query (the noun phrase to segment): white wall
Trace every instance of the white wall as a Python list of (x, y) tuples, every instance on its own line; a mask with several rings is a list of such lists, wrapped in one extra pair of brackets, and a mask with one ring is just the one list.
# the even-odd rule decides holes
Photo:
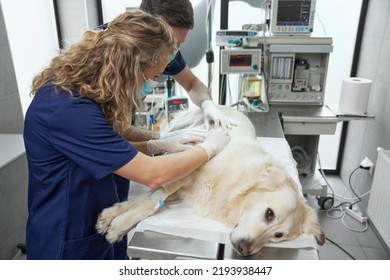
[(32, 78), (45, 67), (58, 52), (58, 44), (53, 4), (53, 0), (0, 0), (2, 7), (15, 70), (15, 72), (24, 116), (31, 101), (29, 94), (30, 92)]
[[(342, 79), (350, 76), (357, 32), (357, 28), (359, 20), (362, 0), (317, 0), (316, 4), (317, 16), (316, 14), (313, 36), (330, 36), (333, 40), (334, 50), (330, 56), (326, 87), (325, 104), (338, 104), (341, 89)], [(321, 135), (319, 145), (319, 151), (323, 169), (336, 169), (337, 159), (342, 128), (342, 124), (339, 122), (335, 135)]]
[(138, 8), (141, 2), (141, 0), (118, 0), (114, 1), (110, 0), (101, 0), (102, 4), (103, 16), (104, 23), (112, 20), (121, 13), (123, 13), (126, 9), (126, 7), (129, 7)]

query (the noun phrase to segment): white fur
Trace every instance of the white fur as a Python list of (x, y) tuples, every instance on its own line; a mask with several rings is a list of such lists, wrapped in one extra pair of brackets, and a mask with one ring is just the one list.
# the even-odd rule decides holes
[[(230, 239), (233, 246), (240, 254), (246, 256), (256, 253), (269, 242), (276, 242), (295, 239), (302, 234), (313, 234), (321, 246), (324, 242), (324, 235), (321, 229), (315, 212), (307, 205), (305, 200), (300, 194), (297, 185), (275, 158), (264, 150), (260, 143), (256, 138), (254, 127), (247, 117), (233, 108), (221, 106), (221, 110), (238, 125), (231, 130), (232, 140), (223, 150), (194, 172), (183, 179), (169, 185), (163, 186), (169, 196), (168, 201), (174, 198), (178, 198), (195, 209), (197, 214), (221, 221), (232, 228)], [(140, 221), (153, 214), (158, 210), (150, 196), (148, 195), (117, 204), (104, 210), (99, 217), (96, 227), (99, 233), (106, 234), (107, 241), (112, 242), (120, 240), (126, 233)], [(202, 111), (198, 109), (176, 117), (170, 125), (170, 130), (176, 130), (186, 128), (199, 128), (203, 123)]]

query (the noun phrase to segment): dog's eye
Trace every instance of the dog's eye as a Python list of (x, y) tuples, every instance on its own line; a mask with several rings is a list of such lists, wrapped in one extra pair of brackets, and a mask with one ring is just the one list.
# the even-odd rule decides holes
[(271, 222), (274, 218), (274, 212), (271, 210), (273, 209), (267, 208), (265, 215), (265, 217), (267, 221), (267, 222)]
[(274, 234), (274, 237), (277, 238), (282, 238), (284, 234), (280, 232), (278, 232)]

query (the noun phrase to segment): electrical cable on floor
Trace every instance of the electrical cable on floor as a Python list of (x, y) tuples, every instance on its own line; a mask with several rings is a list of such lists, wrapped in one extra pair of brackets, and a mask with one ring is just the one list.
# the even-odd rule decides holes
[[(360, 229), (354, 228), (353, 228), (350, 226), (345, 222), (345, 218), (346, 214), (344, 209), (340, 206), (342, 206), (342, 203), (337, 206), (335, 206), (327, 210), (326, 211), (326, 215), (328, 218), (335, 219), (340, 219), (341, 217), (341, 220), (344, 226), (350, 230), (356, 232), (363, 232), (367, 230), (368, 228), (368, 222), (366, 221), (364, 221), (364, 227)], [(342, 213), (338, 216), (333, 216), (328, 213), (331, 213), (333, 211), (339, 211)]]
[[(345, 227), (354, 232), (363, 232), (367, 230), (368, 228), (368, 223), (369, 222), (365, 221), (365, 227), (361, 229), (355, 229), (351, 227), (345, 222), (345, 218), (346, 214), (344, 209), (342, 206), (346, 204), (350, 206), (346, 206), (348, 207), (352, 207), (352, 205), (356, 203), (361, 201), (361, 198), (360, 201), (354, 202), (353, 203), (349, 202), (341, 201), (338, 205), (334, 206), (333, 205), (330, 209), (326, 210), (326, 216), (332, 219), (341, 219), (341, 221)], [(331, 190), (332, 191), (331, 196), (332, 194), (333, 199), (335, 199), (336, 195), (333, 189), (327, 179), (322, 167), (319, 154), (318, 152), (317, 156), (320, 172), (325, 181), (327, 185)], [(326, 239), (337, 247), (350, 257), (351, 259), (356, 260), (352, 255), (339, 245), (330, 239), (326, 237)], [(356, 172), (356, 171), (359, 167), (352, 172), (351, 173), (349, 177), (349, 182), (351, 190), (353, 190), (355, 197), (354, 199), (360, 198), (355, 192), (352, 187), (351, 182), (352, 175)], [(340, 215), (338, 216), (333, 216), (329, 214), (334, 211), (340, 211)]]
[[(352, 171), (349, 177), (349, 186), (355, 196), (354, 200), (355, 199), (359, 199), (357, 201), (351, 202), (346, 201), (342, 202), (335, 206), (333, 206), (329, 209), (326, 210), (326, 213), (327, 217), (334, 219), (340, 219), (341, 217), (341, 220), (344, 226), (350, 230), (356, 232), (363, 232), (367, 230), (368, 228), (368, 222), (364, 220), (365, 226), (361, 229), (357, 229), (350, 226), (345, 222), (345, 218), (346, 214), (344, 208), (341, 207), (346, 204), (347, 204), (350, 209), (352, 209), (352, 206), (357, 203), (361, 201), (361, 196), (358, 196), (354, 190), (352, 186), (351, 180), (354, 173), (359, 169), (361, 169), (360, 165)], [(330, 184), (326, 178), (326, 176), (322, 168), (320, 158), (318, 153), (317, 159), (320, 167), (319, 169), (321, 174), (328, 186), (331, 190), (333, 199), (335, 198), (335, 193)], [(334, 216), (330, 215), (330, 213), (333, 211), (339, 211), (342, 213), (338, 216)], [(364, 194), (365, 195), (368, 193)]]
[[(345, 197), (344, 195), (340, 195), (336, 193), (335, 192), (335, 196), (336, 196), (341, 199), (348, 200), (356, 200), (356, 197)], [(370, 195), (371, 190), (370, 190), (365, 193), (361, 195), (358, 196), (361, 198), (362, 198), (368, 195), (369, 193)]]
[(355, 258), (348, 252), (338, 244), (330, 239), (326, 237), (326, 241), (327, 240), (337, 247), (350, 257), (351, 259), (356, 260), (356, 258)]
[[(344, 218), (346, 214), (342, 206), (346, 204), (349, 205), (346, 207), (351, 207), (352, 205), (361, 201), (361, 196), (358, 196), (355, 192), (352, 187), (351, 180), (352, 176), (356, 171), (356, 169), (349, 176), (350, 187), (352, 191), (355, 196), (354, 200), (359, 199), (358, 201), (354, 202), (342, 201), (337, 205), (332, 207), (326, 211), (327, 217), (334, 219), (340, 219), (345, 227), (352, 231), (357, 232), (362, 232), (368, 230), (368, 223), (366, 220), (364, 229), (354, 229), (347, 225)], [(297, 167), (300, 174), (304, 174), (311, 169), (311, 159), (302, 147), (298, 146), (295, 146), (291, 148), (293, 156), (297, 163)], [(331, 191), (331, 195), (334, 200), (336, 195), (323, 170), (319, 153), (317, 153), (317, 159), (319, 166), (319, 170), (324, 180)], [(356, 260), (354, 257), (338, 244), (326, 237), (326, 241), (327, 240), (332, 243), (354, 260)], [(333, 211), (340, 211), (340, 215), (336, 216), (331, 216), (329, 213)]]
[[(342, 218), (345, 213), (344, 212), (343, 208), (340, 206), (336, 206), (338, 207), (333, 207), (329, 209), (325, 210), (322, 211), (326, 211), (326, 216), (332, 219), (338, 219)], [(335, 216), (328, 214), (335, 211), (337, 211), (341, 212), (339, 216)]]
[[(357, 203), (358, 202), (354, 200), (360, 199), (370, 194), (371, 190), (370, 190), (363, 194), (357, 196), (355, 192), (355, 197), (348, 197), (344, 196), (344, 194), (348, 192), (348, 190), (346, 190), (343, 195), (338, 194), (336, 193), (335, 192), (335, 197), (337, 197), (342, 200), (347, 200), (342, 203), (337, 206), (339, 206), (345, 204), (349, 204), (349, 205)], [(353, 200), (352, 202), (348, 202), (348, 200)], [(350, 188), (352, 189), (352, 187), (350, 184)], [(336, 205), (335, 207), (337, 207)]]
[(354, 189), (353, 190), (352, 181), (351, 183), (352, 176), (357, 170), (362, 169), (366, 170), (366, 169), (361, 167), (360, 165), (359, 167), (355, 168), (351, 173), (349, 177), (349, 186), (354, 195), (355, 195), (355, 199), (359, 200), (358, 201), (354, 202), (349, 206), (353, 207), (351, 206), (357, 203), (361, 202), (362, 199), (360, 199), (371, 192), (371, 190), (370, 190), (367, 192), (361, 195), (357, 195)]
[[(351, 173), (349, 177), (349, 187), (355, 196), (357, 200), (356, 202), (350, 203), (349, 208), (352, 209), (353, 205), (357, 204), (358, 203), (362, 201), (361, 196), (357, 195), (352, 185), (352, 177), (355, 172), (360, 169), (362, 169), (361, 166), (356, 167)], [(342, 218), (342, 221), (344, 225), (345, 226), (349, 229), (356, 232), (363, 232), (367, 230), (368, 228), (368, 220), (364, 221), (365, 223), (365, 227), (362, 229), (354, 229), (350, 227), (345, 223), (344, 218), (345, 214)]]
[(349, 226), (345, 223), (345, 221), (344, 217), (346, 216), (345, 211), (344, 214), (341, 219), (342, 219), (342, 222), (345, 227), (352, 231), (357, 232), (363, 232), (367, 231), (368, 227), (368, 222), (366, 221), (364, 221), (365, 225), (364, 228), (360, 229), (356, 229)]

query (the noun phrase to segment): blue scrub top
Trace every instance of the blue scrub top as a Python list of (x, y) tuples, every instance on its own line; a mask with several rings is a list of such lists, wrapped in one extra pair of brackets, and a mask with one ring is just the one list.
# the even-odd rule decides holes
[(46, 85), (37, 92), (26, 114), (24, 132), (24, 138), (29, 171), (28, 207), (29, 214), (26, 235), (27, 259), (113, 259), (126, 257), (125, 246), (115, 246), (122, 247), (122, 252), (115, 252), (114, 246), (108, 243), (103, 236), (96, 232), (95, 225), (99, 214), (104, 208), (109, 207), (119, 201), (115, 180), (113, 172), (126, 164), (136, 156), (137, 150), (126, 140), (113, 130), (98, 104), (90, 99), (81, 97), (76, 93), (72, 96), (66, 92), (58, 90), (52, 85)]

